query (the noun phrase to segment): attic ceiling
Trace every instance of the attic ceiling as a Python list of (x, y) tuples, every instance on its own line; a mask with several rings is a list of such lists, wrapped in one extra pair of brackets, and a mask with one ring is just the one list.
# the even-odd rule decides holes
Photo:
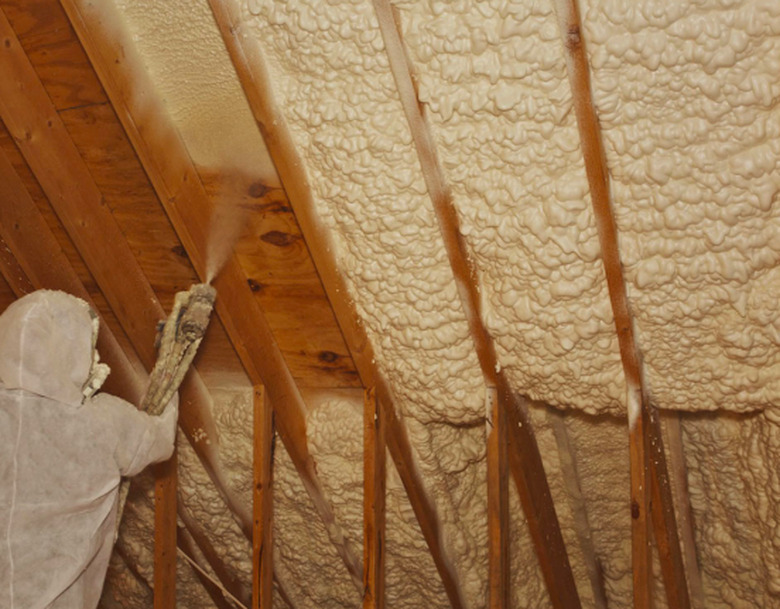
[[(278, 436), (273, 454), (273, 606), (354, 608), (362, 603), (364, 509), (364, 388), (375, 389), (387, 445), (385, 576), (388, 607), (630, 607), (653, 599), (654, 607), (772, 607), (780, 603), (780, 487), (774, 465), (779, 456), (780, 344), (777, 305), (780, 289), (780, 6), (771, 0), (678, 2), (598, 0), (374, 2), (0, 0), (0, 308), (35, 287), (62, 289), (90, 298), (103, 317), (101, 353), (114, 370), (105, 389), (134, 400), (154, 359), (154, 328), (178, 291), (203, 280), (218, 288), (217, 312), (182, 394), (178, 463), (177, 605), (188, 609), (252, 606), (253, 443), (264, 444), (252, 412), (272, 405)], [(154, 480), (150, 472), (134, 484), (100, 604), (103, 609), (135, 609), (153, 605)]]

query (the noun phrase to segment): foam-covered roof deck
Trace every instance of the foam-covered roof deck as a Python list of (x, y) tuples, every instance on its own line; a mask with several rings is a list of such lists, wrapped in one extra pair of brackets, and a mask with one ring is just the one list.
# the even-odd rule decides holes
[[(177, 291), (196, 281), (212, 281), (218, 292), (217, 315), (183, 391), (177, 484), (160, 496), (178, 525), (154, 527), (153, 478), (147, 475), (135, 484), (102, 599), (102, 609), (177, 606), (186, 607), (311, 607), (650, 607), (772, 607), (780, 603), (780, 486), (774, 464), (780, 455), (780, 324), (777, 313), (780, 290), (780, 6), (771, 0), (681, 2), (594, 0), (420, 2), (361, 0), (347, 3), (257, 0), (0, 0), (0, 307), (36, 287), (59, 288), (92, 299), (104, 318), (101, 352), (114, 368), (112, 392), (132, 397), (154, 359), (154, 325)], [(155, 559), (151, 539), (178, 544), (178, 562)], [(265, 488), (273, 470), (273, 509)]]

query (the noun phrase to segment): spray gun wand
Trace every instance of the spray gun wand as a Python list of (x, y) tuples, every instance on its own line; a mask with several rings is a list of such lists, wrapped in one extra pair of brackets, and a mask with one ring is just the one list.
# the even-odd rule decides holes
[[(160, 415), (177, 391), (196, 354), (207, 328), (216, 297), (216, 290), (208, 284), (195, 284), (187, 291), (183, 291), (176, 294), (173, 308), (168, 318), (159, 330), (157, 339), (158, 357), (150, 377), (149, 385), (141, 404), (141, 409), (152, 415)], [(117, 534), (129, 490), (129, 480), (123, 480), (120, 486), (118, 505)]]
[(196, 284), (187, 291), (176, 294), (173, 310), (159, 332), (157, 341), (158, 357), (150, 377), (150, 383), (140, 408), (152, 415), (160, 415), (178, 389), (195, 356), (207, 328), (217, 292), (209, 284)]

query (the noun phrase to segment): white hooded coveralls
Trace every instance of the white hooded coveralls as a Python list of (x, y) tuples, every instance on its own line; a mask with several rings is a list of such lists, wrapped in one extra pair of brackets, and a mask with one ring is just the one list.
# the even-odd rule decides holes
[(98, 603), (113, 544), (120, 475), (134, 476), (151, 463), (167, 459), (172, 454), (177, 414), (176, 400), (158, 417), (151, 417), (115, 396), (100, 394), (85, 398), (84, 391), (94, 365), (93, 317), (86, 302), (62, 292), (39, 291), (15, 301), (0, 317), (0, 609), (94, 609)]

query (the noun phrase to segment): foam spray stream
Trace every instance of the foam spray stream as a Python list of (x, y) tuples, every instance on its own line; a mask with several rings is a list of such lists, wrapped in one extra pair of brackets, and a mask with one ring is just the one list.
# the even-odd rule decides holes
[(211, 215), (209, 238), (206, 250), (206, 283), (211, 284), (226, 262), (239, 238), (248, 218), (249, 210), (240, 205), (233, 205), (224, 204), (215, 206)]

